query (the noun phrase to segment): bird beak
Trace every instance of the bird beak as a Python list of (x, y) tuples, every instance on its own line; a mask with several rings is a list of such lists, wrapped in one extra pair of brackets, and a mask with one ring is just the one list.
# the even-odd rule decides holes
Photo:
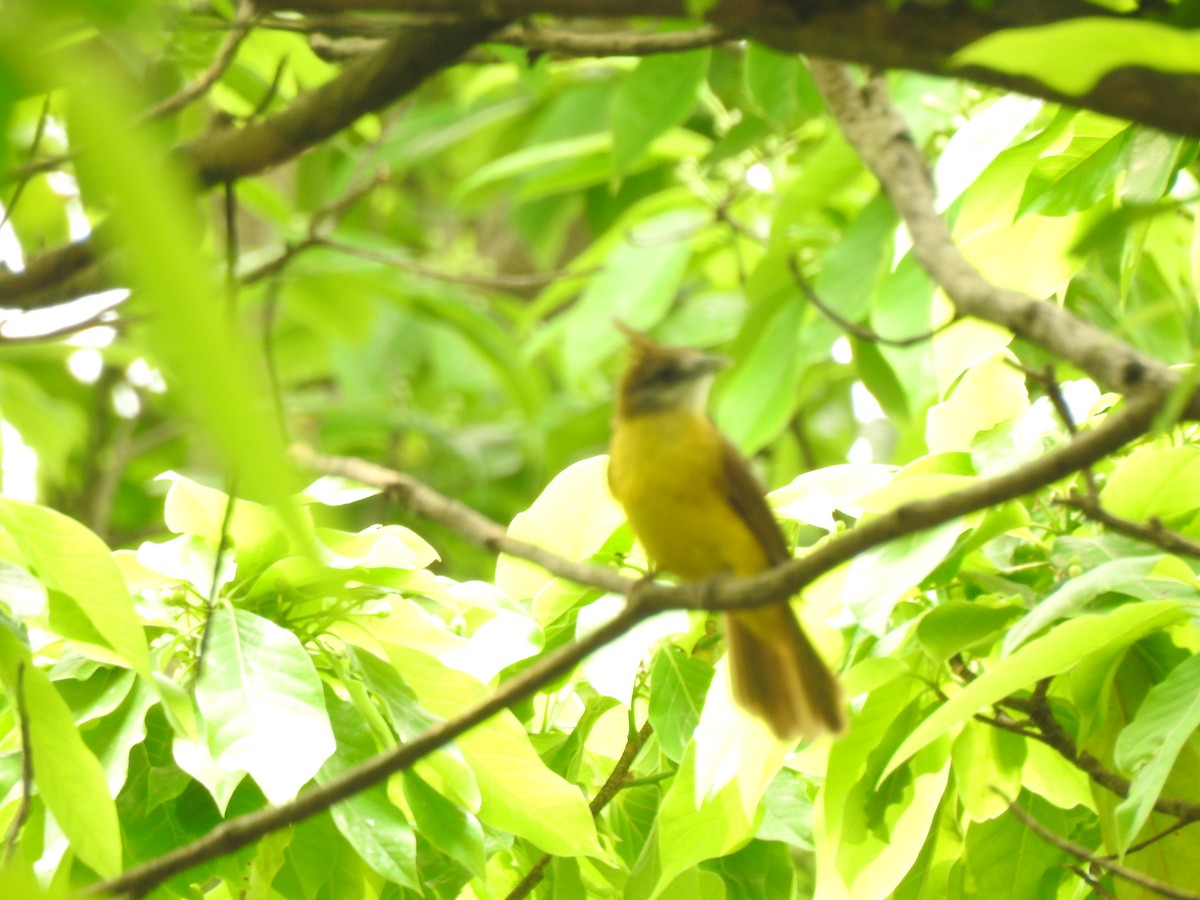
[(712, 354), (705, 354), (698, 359), (695, 366), (697, 374), (706, 374), (715, 373), (726, 368), (731, 365), (731, 360), (723, 356)]

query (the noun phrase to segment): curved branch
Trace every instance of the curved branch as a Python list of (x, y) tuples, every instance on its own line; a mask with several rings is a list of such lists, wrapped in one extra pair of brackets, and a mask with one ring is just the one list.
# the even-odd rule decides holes
[[(828, 60), (811, 60), (812, 74), (847, 138), (877, 178), (907, 225), (917, 260), (948, 295), (959, 315), (970, 316), (1001, 325), (1081, 369), (1106, 388), (1130, 395), (1145, 391), (1165, 395), (1179, 382), (1164, 365), (1055, 304), (991, 284), (960, 254), (942, 217), (936, 213), (932, 180), (923, 154), (914, 144), (903, 120), (891, 103), (882, 79), (873, 79), (860, 89), (843, 66)], [(1200, 416), (1200, 400), (1193, 398), (1186, 408), (1188, 416)]]
[[(943, 76), (961, 77), (986, 85), (1090, 109), (1186, 135), (1200, 138), (1200, 77), (1136, 67), (1113, 69), (1085, 94), (1073, 97), (1031, 78), (978, 66), (955, 68), (951, 57), (964, 47), (1002, 29), (1052, 24), (1078, 18), (1117, 17), (1114, 13), (1086, 0), (1007, 0), (1001, 3), (897, 3), (885, 0), (724, 0), (705, 13), (709, 22), (737, 36), (748, 37), (782, 52), (824, 56), (881, 68), (915, 70)], [(495, 16), (516, 19), (537, 15), (596, 18), (660, 17), (687, 18), (690, 14), (685, 0), (261, 0), (264, 8), (331, 14), (362, 11), (455, 15), (463, 17)]]

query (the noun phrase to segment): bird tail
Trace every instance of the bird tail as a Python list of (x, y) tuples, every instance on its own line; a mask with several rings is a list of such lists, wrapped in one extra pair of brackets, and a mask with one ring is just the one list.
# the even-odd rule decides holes
[(825, 733), (836, 735), (845, 730), (846, 722), (839, 685), (801, 628), (789, 606), (780, 604), (727, 614), (725, 618), (726, 638), (734, 699), (742, 708), (765, 720), (780, 740), (814, 739)]

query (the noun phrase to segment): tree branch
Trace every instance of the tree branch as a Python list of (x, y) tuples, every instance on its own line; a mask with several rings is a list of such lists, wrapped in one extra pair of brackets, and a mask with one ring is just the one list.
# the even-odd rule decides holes
[(219, 79), (233, 61), (240, 45), (249, 32), (256, 13), (252, 0), (241, 0), (236, 16), (212, 62), (198, 78), (174, 94), (148, 109), (139, 118), (140, 122), (153, 121), (174, 114), (199, 98)]
[[(1179, 381), (1165, 366), (1057, 305), (991, 284), (962, 256), (942, 218), (935, 211), (933, 183), (924, 158), (890, 100), (883, 80), (875, 77), (860, 89), (844, 67), (826, 60), (810, 60), (813, 76), (846, 137), (876, 176), (908, 227), (916, 259), (952, 300), (958, 315), (970, 316), (1001, 325), (1081, 369), (1105, 387), (1128, 395), (1147, 391), (1165, 396)], [(1200, 400), (1194, 397), (1186, 407), (1189, 417), (1200, 417)]]
[(833, 568), (880, 544), (1037, 491), (1103, 457), (1143, 434), (1157, 410), (1157, 398), (1138, 397), (1108, 416), (1100, 426), (1080, 433), (1075, 439), (1004, 475), (981, 479), (969, 487), (943, 496), (906, 503), (836, 535), (802, 555), (752, 578), (705, 583), (703, 591), (692, 585), (675, 586), (661, 582), (639, 583), (606, 568), (570, 560), (508, 535), (503, 527), (457, 501), (440, 494), (413, 477), (360, 459), (321, 455), (301, 446), (292, 449), (299, 464), (314, 471), (348, 478), (383, 489), (396, 502), (419, 515), (446, 526), (479, 545), (533, 562), (559, 577), (627, 596), (636, 586), (639, 602), (657, 612), (672, 609), (730, 610), (765, 605), (792, 596)]
[(265, 834), (319, 812), (402, 769), (572, 669), (579, 661), (650, 615), (672, 608), (725, 609), (763, 605), (791, 595), (820, 575), (872, 547), (897, 537), (1033, 491), (1108, 453), (1140, 434), (1152, 419), (1153, 410), (1144, 397), (1132, 400), (1126, 409), (1110, 414), (1103, 424), (1015, 472), (980, 482), (968, 489), (934, 499), (909, 503), (830, 539), (801, 558), (785, 563), (754, 579), (704, 585), (705, 589), (634, 581), (602, 567), (572, 561), (507, 535), (504, 528), (463, 504), (443, 496), (413, 478), (361, 460), (320, 455), (301, 447), (293, 450), (300, 464), (319, 471), (340, 475), (383, 488), (396, 502), (430, 519), (446, 525), (483, 546), (532, 561), (553, 574), (630, 597), (626, 607), (610, 621), (583, 638), (559, 648), (502, 685), (490, 698), (462, 715), (434, 727), (415, 740), (365, 762), (331, 783), (305, 791), (292, 803), (229, 820), (199, 840), (90, 889), (89, 893), (141, 894), (185, 869), (248, 845)]
[[(622, 788), (628, 786), (628, 772), (636, 757), (652, 732), (652, 725), (647, 721), (639, 731), (631, 734), (621, 755), (608, 778), (589, 804), (589, 808), (594, 818), (598, 817), (600, 813)], [(553, 858), (549, 853), (543, 855), (520, 882), (506, 895), (505, 900), (521, 900), (529, 895), (544, 878), (545, 872)]]
[(629, 629), (654, 611), (633, 600), (613, 619), (583, 637), (562, 646), (502, 684), (491, 697), (461, 715), (433, 726), (415, 739), (369, 759), (327, 783), (306, 790), (290, 803), (265, 809), (225, 821), (202, 838), (126, 872), (116, 878), (92, 885), (82, 893), (89, 896), (111, 894), (138, 897), (175, 875), (201, 863), (228, 854), (250, 844), (266, 834), (316, 814), (406, 768), (492, 716), (530, 696), (547, 683), (571, 671), (586, 655), (626, 633)]
[[(1091, 89), (1079, 96), (1068, 95), (1033, 78), (978, 66), (958, 67), (952, 62), (955, 53), (972, 43), (1003, 29), (1055, 24), (1079, 18), (1117, 18), (1113, 12), (1083, 0), (1006, 0), (1002, 3), (898, 3), (882, 0), (722, 0), (704, 14), (710, 23), (737, 37), (748, 37), (782, 52), (826, 57), (887, 69), (906, 69), (973, 80), (978, 83), (1089, 109), (1194, 137), (1200, 137), (1200, 77), (1139, 67), (1123, 67), (1108, 72)], [(638, 17), (688, 18), (690, 11), (683, 0), (378, 0), (263, 0), (259, 5), (268, 9), (330, 14), (365, 11), (521, 19), (538, 15), (606, 19)]]
[(1095, 855), (1087, 848), (1061, 837), (1049, 829), (1000, 791), (996, 791), (1010, 803), (1009, 811), (1028, 828), (1044, 840), (1063, 851), (1079, 859), (1106, 869), (1116, 876), (1165, 897), (1175, 900), (1200, 900), (1200, 894), (1186, 891), (1138, 872), (1112, 860)]

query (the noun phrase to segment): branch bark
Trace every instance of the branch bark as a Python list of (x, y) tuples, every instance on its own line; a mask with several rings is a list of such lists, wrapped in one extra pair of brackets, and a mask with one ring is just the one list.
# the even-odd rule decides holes
[[(917, 260), (951, 299), (959, 315), (976, 317), (1002, 326), (1040, 346), (1090, 375), (1102, 386), (1124, 394), (1157, 393), (1164, 398), (1179, 382), (1164, 365), (1053, 303), (991, 284), (967, 261), (956, 246), (943, 219), (935, 212), (934, 191), (928, 166), (891, 101), (882, 78), (873, 78), (860, 89), (843, 66), (829, 60), (811, 60), (813, 76), (845, 135), (877, 178), (907, 225)], [(1200, 400), (1193, 398), (1186, 408), (1188, 417), (1200, 416)]]

